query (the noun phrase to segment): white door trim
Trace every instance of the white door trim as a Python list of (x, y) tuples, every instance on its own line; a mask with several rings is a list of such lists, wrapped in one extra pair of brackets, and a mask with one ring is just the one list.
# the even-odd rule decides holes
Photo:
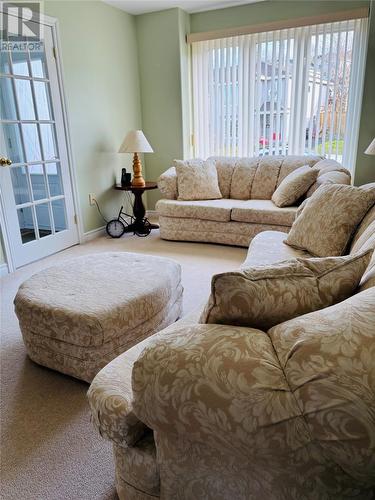
[[(56, 62), (57, 77), (60, 89), (60, 95), (66, 141), (68, 161), (68, 165), (72, 187), (72, 191), (73, 201), (77, 222), (79, 242), (82, 243), (85, 241), (83, 226), (81, 209), (79, 201), (77, 180), (74, 157), (72, 147), (69, 121), (67, 107), (67, 101), (64, 87), (63, 66), (61, 52), (61, 48), (58, 19), (41, 13), (39, 16), (40, 23), (51, 28)], [(9, 272), (13, 272), (16, 269), (13, 257), (12, 249), (10, 243), (10, 231), (5, 218), (5, 210), (3, 194), (0, 186), (0, 222), (1, 232), (3, 240), (4, 252)]]

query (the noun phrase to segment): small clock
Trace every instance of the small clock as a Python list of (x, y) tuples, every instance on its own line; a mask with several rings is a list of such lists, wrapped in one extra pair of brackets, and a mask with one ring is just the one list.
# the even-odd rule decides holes
[(107, 223), (106, 228), (107, 234), (113, 238), (119, 238), (124, 234), (125, 230), (125, 226), (123, 222), (121, 220), (117, 219), (113, 219)]

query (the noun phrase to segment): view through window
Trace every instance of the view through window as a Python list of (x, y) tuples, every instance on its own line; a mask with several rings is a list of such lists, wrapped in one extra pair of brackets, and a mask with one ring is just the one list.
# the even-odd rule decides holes
[(360, 19), (274, 31), (193, 43), (192, 47), (194, 154), (201, 157), (215, 155), (244, 156), (286, 154), (318, 154), (344, 162), (349, 168), (354, 161), (356, 130), (359, 124), (360, 100), (358, 95), (362, 87), (367, 20)]

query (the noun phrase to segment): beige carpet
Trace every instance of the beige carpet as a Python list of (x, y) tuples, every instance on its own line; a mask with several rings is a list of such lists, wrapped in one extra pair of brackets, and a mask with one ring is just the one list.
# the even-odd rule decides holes
[(119, 240), (102, 237), (84, 245), (74, 247), (42, 261), (31, 264), (1, 279), (1, 486), (1, 498), (5, 500), (88, 500), (103, 499), (108, 500), (116, 498), (111, 450), (110, 444), (99, 437), (91, 425), (86, 398), (87, 384), (41, 367), (30, 361), (26, 356), (17, 320), (13, 311), (13, 299), (19, 285), (30, 276), (39, 270), (77, 255), (107, 251), (128, 251), (159, 255), (175, 259), (182, 265), (184, 292), (184, 315), (208, 297), (211, 274), (236, 268), (245, 259), (246, 249), (191, 243), (169, 242), (160, 240), (157, 231), (147, 238), (128, 235)]

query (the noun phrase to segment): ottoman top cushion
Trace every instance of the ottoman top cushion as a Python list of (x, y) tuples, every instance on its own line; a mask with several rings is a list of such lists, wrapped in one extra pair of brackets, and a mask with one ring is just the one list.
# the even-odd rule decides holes
[(36, 334), (57, 339), (80, 346), (97, 346), (125, 334), (162, 311), (173, 298), (181, 280), (180, 264), (165, 258), (126, 252), (112, 252), (93, 254), (70, 260), (37, 273), (22, 284), (15, 298), (16, 311), (20, 321), (27, 321), (29, 329), (34, 330)]

